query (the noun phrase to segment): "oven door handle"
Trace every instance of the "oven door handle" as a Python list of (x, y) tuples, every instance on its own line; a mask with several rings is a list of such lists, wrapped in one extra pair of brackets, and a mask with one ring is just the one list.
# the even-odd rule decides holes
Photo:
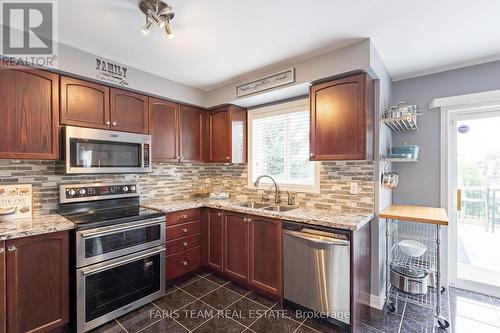
[(88, 268), (83, 268), (81, 271), (84, 276), (90, 275), (106, 270), (111, 269), (116, 267), (148, 257), (158, 253), (165, 252), (167, 248), (163, 247), (162, 248), (153, 250), (143, 254), (144, 255), (137, 256), (116, 262), (115, 262), (92, 269)]
[(122, 226), (110, 229), (106, 227), (102, 228), (94, 229), (94, 231), (84, 231), (79, 234), (83, 238), (87, 238), (97, 236), (102, 236), (106, 235), (125, 230), (133, 230), (139, 228), (157, 224), (165, 222), (165, 217), (160, 217), (147, 221), (149, 222), (140, 223), (126, 226)]

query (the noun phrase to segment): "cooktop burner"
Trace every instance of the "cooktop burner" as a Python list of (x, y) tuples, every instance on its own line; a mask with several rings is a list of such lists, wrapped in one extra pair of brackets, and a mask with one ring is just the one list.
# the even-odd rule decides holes
[[(117, 193), (117, 191), (106, 191), (103, 189), (116, 188), (131, 187), (135, 190), (137, 185), (125, 185), (93, 184), (91, 185), (61, 185), (59, 192), (65, 196), (60, 198), (60, 203), (59, 213), (77, 225), (78, 230), (136, 221), (165, 216), (160, 212), (150, 209), (141, 207), (138, 193)], [(84, 192), (80, 189), (85, 189), (84, 193), (99, 193), (99, 195), (88, 196), (76, 196), (72, 193)]]

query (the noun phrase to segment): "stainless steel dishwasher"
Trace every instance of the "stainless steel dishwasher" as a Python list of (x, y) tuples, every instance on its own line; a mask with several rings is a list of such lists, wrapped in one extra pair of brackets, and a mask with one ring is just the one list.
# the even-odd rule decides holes
[(327, 228), (292, 222), (283, 222), (284, 284), (284, 298), (303, 307), (310, 309), (349, 325), (350, 321), (350, 243), (347, 232), (337, 232)]

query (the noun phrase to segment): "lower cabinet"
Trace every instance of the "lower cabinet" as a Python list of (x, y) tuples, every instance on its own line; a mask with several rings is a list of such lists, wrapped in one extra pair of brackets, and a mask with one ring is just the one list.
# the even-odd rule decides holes
[(224, 228), (223, 232), (224, 246), (224, 250), (223, 254), (224, 260), (224, 267), (223, 272), (227, 275), (241, 281), (248, 281), (249, 265), (248, 266), (249, 258), (249, 229), (248, 218), (244, 214), (229, 212), (224, 212)]
[(166, 219), (167, 228), (166, 229), (166, 277), (167, 281), (175, 279), (185, 274), (196, 270), (200, 268), (202, 264), (200, 210), (198, 209), (192, 209), (167, 214)]
[(223, 213), (221, 210), (209, 209), (205, 212), (206, 216), (203, 229), (205, 243), (204, 248), (205, 265), (218, 272), (223, 272)]
[(6, 285), (5, 254), (5, 242), (1, 240), (0, 245), (0, 333), (5, 333), (6, 329), (6, 297), (3, 295), (6, 295)]
[(212, 270), (221, 273), (231, 279), (244, 284), (252, 288), (278, 297), (282, 297), (282, 248), (281, 221), (279, 220), (214, 209), (206, 209), (204, 216), (204, 222), (202, 239), (204, 243), (204, 264)]
[[(53, 233), (10, 240), (5, 241), (5, 245), (0, 245), (5, 250), (0, 256), (0, 272), (5, 280), (0, 279), (0, 288), (5, 288), (6, 292), (1, 294), (0, 306), (7, 304), (6, 311), (6, 329), (7, 333), (32, 332), (47, 332), (69, 323), (69, 238), (68, 232)], [(5, 322), (1, 316), (0, 322), (5, 330)]]
[(282, 295), (282, 228), (280, 220), (268, 218), (264, 218), (257, 216), (251, 216), (247, 218), (250, 220), (249, 227), (250, 227), (249, 236), (249, 260), (250, 266), (249, 283), (255, 288), (260, 289), (269, 293), (277, 295)]

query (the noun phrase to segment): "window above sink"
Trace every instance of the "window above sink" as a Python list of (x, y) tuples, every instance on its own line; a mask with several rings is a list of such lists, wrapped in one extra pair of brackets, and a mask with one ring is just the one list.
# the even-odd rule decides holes
[[(249, 128), (249, 164), (248, 183), (251, 188), (257, 177), (264, 174), (272, 176), (277, 182), (281, 190), (286, 190), (298, 192), (306, 192), (319, 193), (319, 176), (320, 163), (309, 161), (309, 112), (308, 99), (302, 99), (248, 111)], [(260, 189), (270, 189), (272, 184), (270, 180), (264, 179), (259, 184)]]

